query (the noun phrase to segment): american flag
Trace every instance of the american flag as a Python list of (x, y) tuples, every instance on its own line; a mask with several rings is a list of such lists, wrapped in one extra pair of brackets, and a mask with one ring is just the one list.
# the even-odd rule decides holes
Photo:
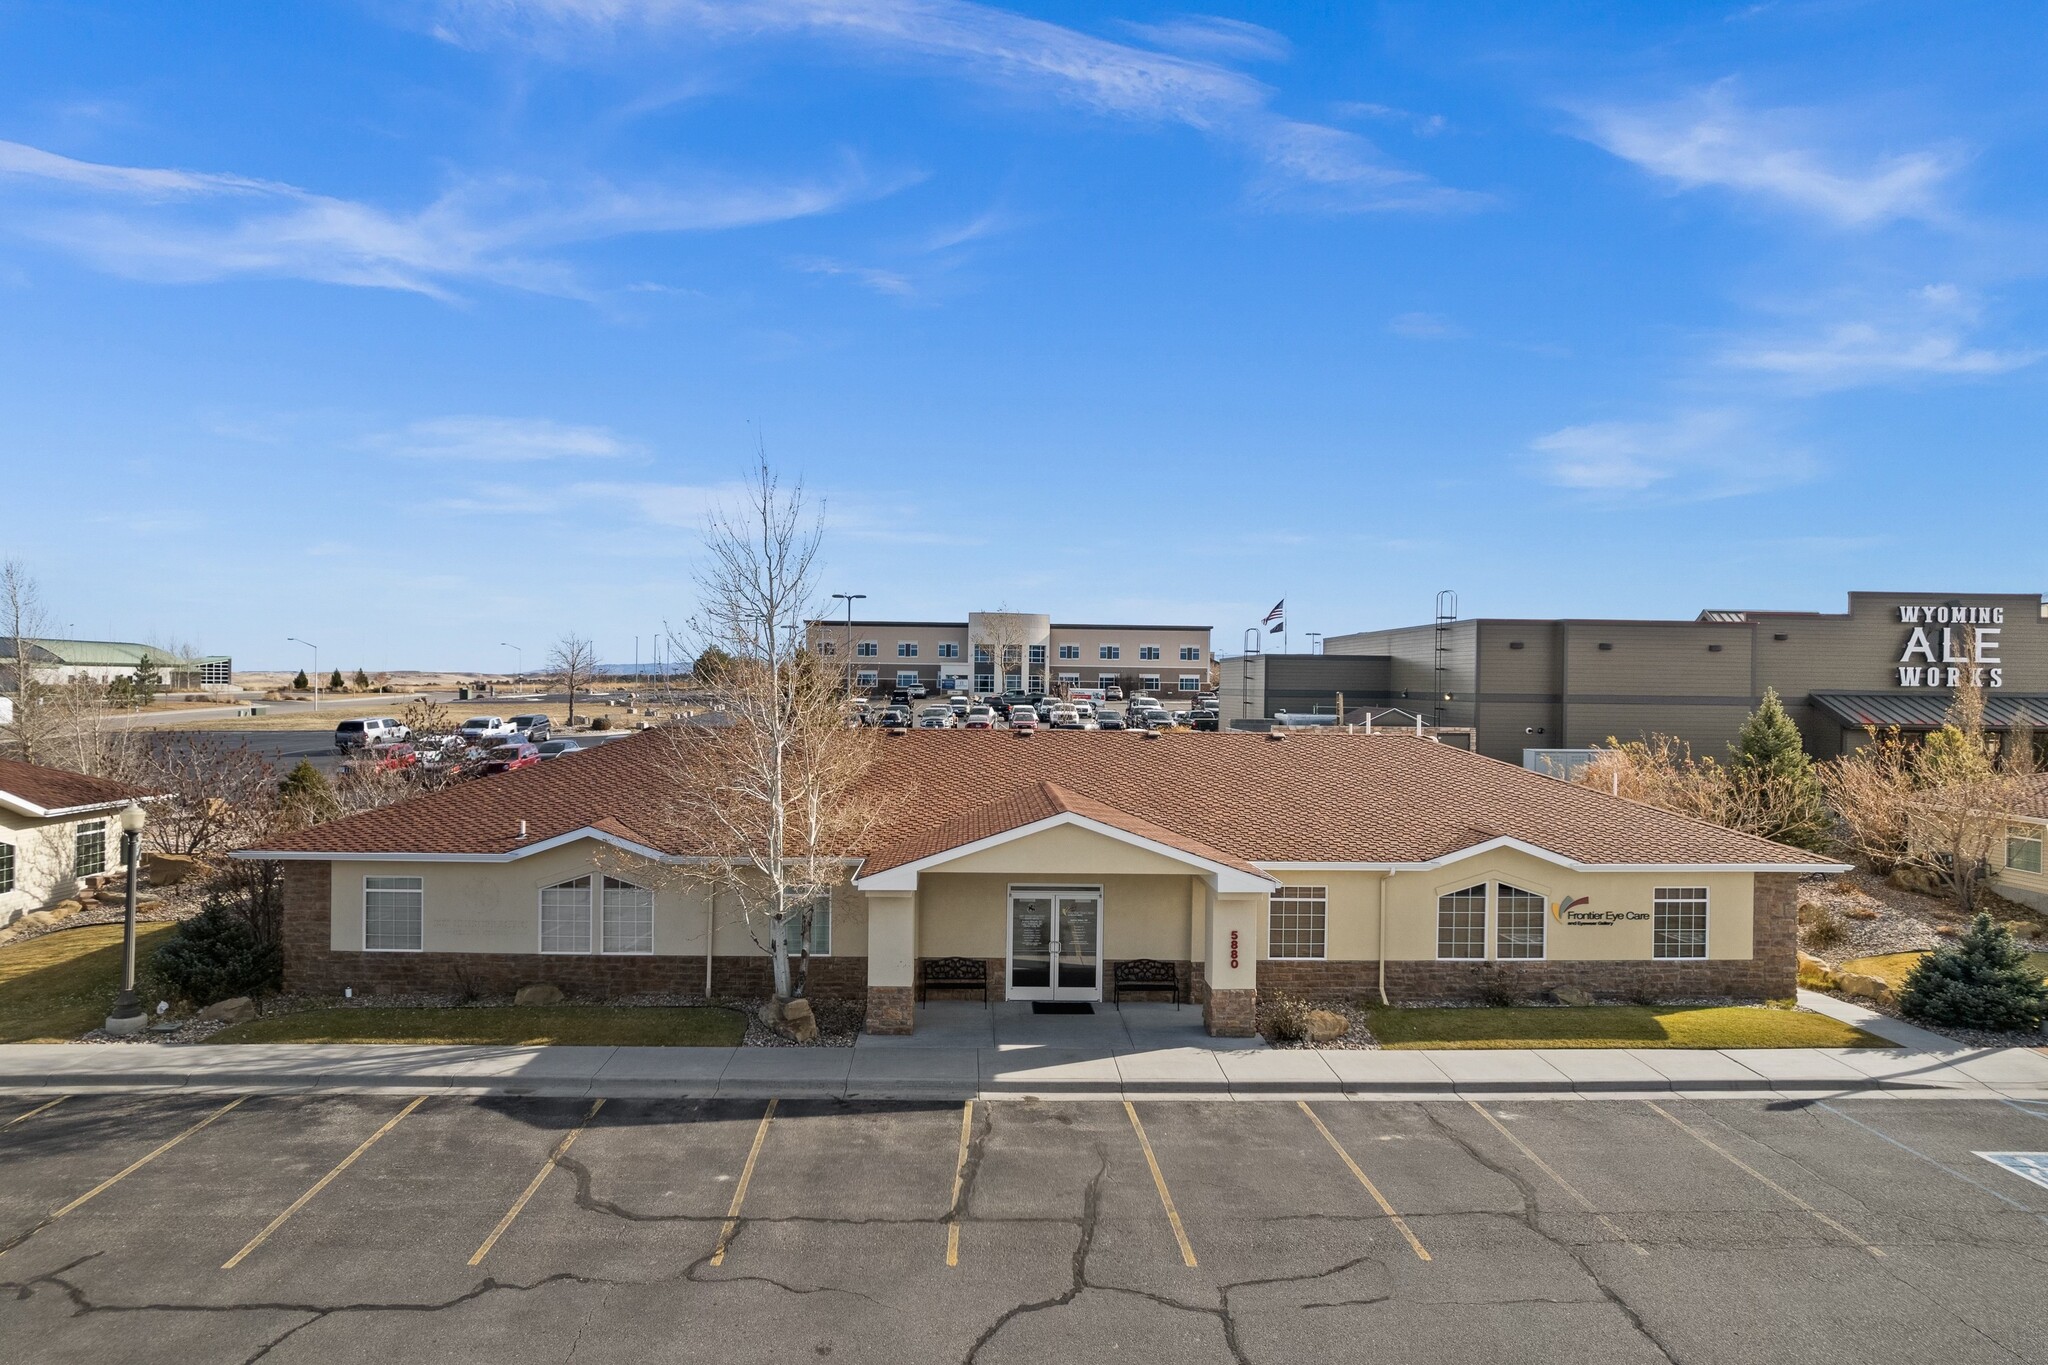
[(1277, 633), (1284, 625), (1284, 599), (1281, 599), (1263, 619), (1263, 623), (1269, 627), (1269, 633)]

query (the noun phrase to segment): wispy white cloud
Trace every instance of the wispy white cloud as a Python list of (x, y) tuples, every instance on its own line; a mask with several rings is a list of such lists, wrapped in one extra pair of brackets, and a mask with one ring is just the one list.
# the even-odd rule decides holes
[[(552, 55), (568, 55), (593, 42), (684, 37), (720, 42), (754, 41), (771, 35), (821, 38), (886, 58), (923, 62), (944, 72), (1028, 98), (1043, 98), (1105, 116), (1184, 125), (1247, 152), (1266, 170), (1258, 199), (1273, 206), (1323, 210), (1446, 210), (1481, 206), (1489, 199), (1444, 187), (1419, 173), (1391, 167), (1368, 141), (1344, 130), (1293, 121), (1273, 111), (1269, 86), (1213, 61), (1121, 43), (969, 0), (441, 0), (436, 32), (450, 41), (476, 44), (510, 42)], [(1262, 30), (1219, 20), (1191, 21), (1215, 42), (1230, 34), (1241, 46)], [(1305, 194), (1286, 194), (1275, 183), (1288, 180)]]
[(823, 214), (893, 190), (906, 181), (877, 182), (849, 163), (830, 177), (796, 185), (757, 185), (703, 178), (696, 185), (620, 185), (593, 178), (558, 185), (524, 177), (467, 178), (418, 211), (393, 211), (270, 181), (218, 173), (92, 163), (12, 142), (0, 142), (0, 193), (6, 229), (128, 278), (181, 283), (256, 276), (407, 290), (447, 299), (461, 283), (478, 281), (537, 292), (586, 297), (590, 292), (567, 266), (548, 257), (555, 248), (629, 234), (721, 231)]
[(1250, 22), (1217, 16), (1188, 14), (1153, 23), (1123, 21), (1121, 28), (1154, 47), (1191, 56), (1240, 61), (1283, 61), (1292, 55), (1292, 45), (1283, 34)]
[(1981, 378), (2007, 373), (2039, 362), (2048, 352), (2038, 348), (1996, 349), (1974, 343), (1970, 338), (1980, 319), (1976, 303), (1952, 284), (1923, 287), (1906, 298), (1804, 331), (1783, 331), (1742, 341), (1727, 348), (1719, 358), (1728, 366), (1777, 376), (1798, 390), (1821, 391), (1930, 378)]
[(622, 439), (607, 427), (566, 424), (547, 419), (458, 416), (416, 422), (402, 429), (369, 438), (365, 445), (389, 454), (428, 460), (504, 463), (522, 463), (570, 459), (607, 459), (643, 454), (644, 447)]
[(1770, 437), (1748, 414), (1731, 410), (1697, 410), (1651, 421), (1604, 421), (1563, 427), (1530, 442), (1540, 476), (1554, 485), (1605, 498), (1692, 500), (1733, 496), (1801, 482), (1813, 475), (1813, 462), (1807, 452)]
[(1757, 110), (1743, 106), (1733, 81), (1723, 81), (1676, 102), (1638, 107), (1606, 106), (1579, 110), (1588, 140), (1683, 189), (1716, 187), (1769, 199), (1843, 227), (1867, 228), (1902, 219), (1939, 220), (1947, 216), (1940, 192), (1962, 162), (1954, 148), (1928, 148), (1856, 159), (1821, 148), (1830, 133), (1813, 113), (1789, 109)]
[(791, 261), (792, 267), (802, 272), (824, 276), (847, 278), (874, 292), (896, 298), (910, 298), (917, 295), (918, 289), (908, 276), (900, 272), (877, 267), (863, 266), (824, 257), (803, 257)]
[(1396, 335), (1416, 340), (1450, 340), (1463, 338), (1469, 334), (1465, 329), (1443, 315), (1426, 312), (1407, 312), (1396, 316), (1388, 321), (1388, 331)]
[(1334, 111), (1339, 117), (1368, 119), (1402, 126), (1415, 135), (1425, 137), (1434, 136), (1448, 130), (1448, 120), (1441, 114), (1422, 114), (1388, 105), (1364, 101), (1342, 101), (1335, 106)]

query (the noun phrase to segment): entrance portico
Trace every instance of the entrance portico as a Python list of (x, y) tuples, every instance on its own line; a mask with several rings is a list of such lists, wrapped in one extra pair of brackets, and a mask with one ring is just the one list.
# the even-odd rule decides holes
[(1271, 878), (1250, 864), (1043, 782), (1001, 810), (978, 812), (970, 825), (937, 833), (928, 850), (888, 867), (865, 867), (853, 886), (867, 896), (869, 945), (868, 1031), (902, 1035), (915, 1029), (914, 997), (921, 960), (967, 957), (985, 962), (996, 997), (1010, 1001), (1082, 1003), (1105, 1000), (1118, 962), (1141, 959), (1174, 963), (1212, 1035), (1250, 1036), (1254, 1031), (1258, 945)]

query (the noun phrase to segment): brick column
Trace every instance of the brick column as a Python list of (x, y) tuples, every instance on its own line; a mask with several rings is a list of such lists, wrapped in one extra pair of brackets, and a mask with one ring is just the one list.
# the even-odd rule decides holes
[(285, 990), (292, 992), (316, 992), (336, 989), (331, 923), (332, 863), (325, 861), (283, 860), (281, 934)]
[(1207, 986), (1204, 1002), (1204, 1021), (1211, 1036), (1249, 1037), (1256, 1033), (1257, 967), (1260, 934), (1267, 898), (1259, 893), (1210, 893), (1207, 898), (1204, 938), (1206, 953), (1204, 976)]
[(868, 897), (868, 979), (866, 1031), (873, 1034), (908, 1035), (914, 1030), (914, 990), (918, 960), (916, 896), (911, 892), (869, 892)]
[(1754, 879), (1752, 942), (1752, 964), (1756, 989), (1762, 999), (1786, 999), (1796, 996), (1798, 947), (1797, 918), (1798, 874), (1789, 873), (1758, 873)]

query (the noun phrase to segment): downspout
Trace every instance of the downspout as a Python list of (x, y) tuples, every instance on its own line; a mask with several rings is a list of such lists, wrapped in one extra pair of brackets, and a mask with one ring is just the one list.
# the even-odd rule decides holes
[(1383, 1006), (1390, 1005), (1386, 982), (1386, 886), (1393, 873), (1389, 870), (1382, 872), (1377, 883), (1378, 939), (1378, 991)]
[(707, 890), (707, 913), (705, 967), (705, 998), (708, 1002), (712, 998), (713, 986), (713, 971), (715, 940), (716, 900), (716, 889), (712, 888)]

